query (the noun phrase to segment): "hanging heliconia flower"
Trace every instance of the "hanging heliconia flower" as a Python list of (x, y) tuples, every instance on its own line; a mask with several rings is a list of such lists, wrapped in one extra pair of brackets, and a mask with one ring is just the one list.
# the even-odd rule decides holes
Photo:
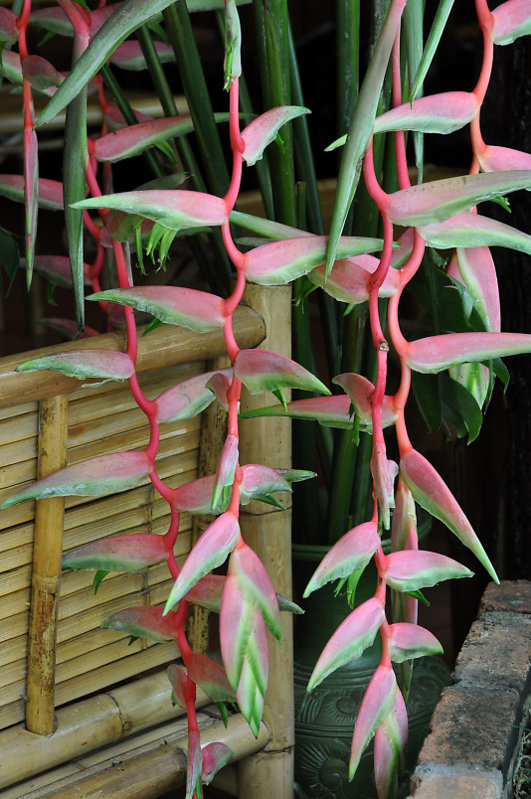
[[(491, 12), (485, 0), (475, 0), (483, 41), (483, 62), (476, 86), (471, 92), (451, 91), (422, 97), (420, 90), (453, 3), (440, 2), (428, 40), (414, 72), (408, 62), (407, 96), (402, 97), (400, 36), (415, 41), (411, 15), (404, 14), (408, 0), (390, 0), (346, 134), (329, 148), (343, 147), (329, 237), (235, 212), (244, 165), (259, 165), (269, 144), (280, 139), (288, 122), (302, 123), (309, 111), (304, 105), (279, 105), (249, 120), (240, 115), (241, 29), (236, 0), (224, 2), (225, 38), (224, 82), (229, 95), (229, 113), (214, 115), (214, 122), (228, 121), (232, 166), (226, 193), (182, 188), (187, 174), (175, 171), (131, 192), (113, 193), (111, 163), (158, 148), (175, 161), (172, 141), (196, 129), (192, 114), (153, 119), (139, 112), (131, 125), (125, 105), (111, 106), (105, 98), (101, 73), (109, 62), (131, 70), (143, 65), (147, 50), (126, 37), (170, 6), (170, 0), (135, 0), (90, 10), (73, 0), (60, 0), (60, 8), (41, 9), (30, 15), (30, 0), (21, 0), (19, 14), (0, 7), (1, 76), (23, 89), (23, 175), (0, 175), (0, 195), (25, 204), (25, 265), (29, 283), (34, 268), (59, 285), (72, 285), (76, 299), (77, 326), (68, 320), (52, 320), (73, 336), (84, 335), (83, 291), (86, 284), (110, 321), (119, 317), (126, 326), (126, 351), (74, 349), (20, 363), (17, 372), (52, 370), (77, 379), (126, 380), (149, 425), (149, 440), (144, 449), (112, 453), (68, 466), (5, 499), (1, 508), (46, 497), (111, 495), (150, 482), (171, 509), (167, 533), (124, 534), (67, 550), (62, 564), (69, 569), (96, 569), (98, 582), (109, 570), (136, 572), (154, 564), (166, 564), (174, 582), (164, 607), (134, 607), (115, 612), (102, 626), (156, 641), (175, 640), (182, 661), (167, 668), (174, 702), (186, 709), (188, 726), (186, 799), (196, 798), (233, 753), (217, 741), (201, 748), (195, 705), (197, 685), (227, 714), (225, 703), (237, 702), (254, 735), (259, 733), (269, 677), (269, 633), (281, 640), (280, 610), (300, 610), (275, 592), (270, 575), (240, 533), (240, 507), (256, 500), (281, 506), (275, 495), (291, 490), (291, 482), (314, 477), (312, 472), (240, 463), (239, 409), (242, 387), (253, 394), (271, 391), (279, 404), (246, 414), (285, 415), (372, 436), (372, 513), (343, 533), (310, 578), (304, 597), (331, 581), (355, 579), (373, 559), (378, 577), (375, 594), (353, 610), (326, 643), (307, 685), (310, 692), (339, 667), (357, 658), (380, 636), (383, 654), (364, 695), (353, 732), (349, 776), (353, 779), (364, 751), (373, 738), (375, 781), (379, 799), (395, 798), (407, 735), (406, 703), (413, 659), (442, 651), (437, 638), (417, 624), (417, 596), (442, 580), (472, 577), (471, 570), (450, 557), (419, 548), (415, 504), (444, 523), (496, 582), (496, 571), (465, 514), (441, 476), (410, 441), (404, 414), (413, 375), (442, 374), (482, 410), (492, 386), (491, 360), (531, 351), (531, 335), (502, 332), (495, 266), (489, 247), (504, 246), (531, 254), (531, 235), (478, 214), (476, 204), (531, 187), (531, 154), (484, 142), (479, 118), (492, 69), (494, 47), (531, 33), (530, 0), (507, 0)], [(232, 325), (247, 283), (278, 286), (298, 280), (349, 306), (367, 304), (376, 367), (371, 379), (350, 370), (329, 379), (342, 393), (332, 394), (326, 384), (291, 358), (270, 351), (239, 348)], [(199, 335), (216, 331), (223, 335), (230, 366), (188, 378), (150, 400), (138, 384), (136, 312), (150, 313), (156, 324), (180, 325)], [(164, 263), (176, 234), (201, 236), (214, 229), (221, 252), (237, 275), (230, 296), (183, 287), (132, 284), (128, 242)], [(465, 300), (466, 316), (480, 321), (469, 329), (407, 339), (400, 324), (401, 295), (421, 267), (426, 246), (452, 250), (446, 277)], [(229, 414), (226, 438), (215, 473), (171, 488), (157, 473), (160, 425), (194, 417), (215, 401)], [(469, 125), (473, 161), (468, 175), (411, 186), (403, 132), (422, 133), (447, 134)], [(67, 107), (64, 183), (39, 177), (36, 127), (50, 122)], [(190, 602), (220, 614), (221, 664), (192, 651), (184, 628)], [(67, 75), (28, 50), (26, 35), (29, 23), (73, 39), (73, 64)], [(70, 257), (34, 255), (38, 208), (65, 211)], [(383, 238), (342, 235), (361, 176), (380, 216)], [(387, 193), (380, 184), (373, 153), (374, 134), (394, 133), (397, 190)], [(175, 554), (181, 512), (215, 516), (179, 568)], [(99, 135), (86, 139), (87, 92), (96, 91), (103, 121)], [(233, 240), (232, 219), (265, 238), (245, 243)], [(390, 350), (400, 369), (399, 388), (392, 394), (386, 377)], [(381, 95), (387, 73), (392, 73), (392, 107), (378, 114)], [(99, 274), (111, 253), (116, 277), (103, 291)], [(97, 254), (90, 264), (82, 256), (85, 233), (91, 237)], [(49, 99), (37, 120), (33, 108), (34, 91)], [(161, 62), (172, 54), (166, 42), (152, 48)], [(310, 397), (288, 401), (284, 390), (310, 391)], [(381, 535), (390, 529), (391, 547), (384, 552)], [(395, 435), (397, 455), (387, 455), (390, 435)], [(226, 574), (211, 573), (226, 564)]]

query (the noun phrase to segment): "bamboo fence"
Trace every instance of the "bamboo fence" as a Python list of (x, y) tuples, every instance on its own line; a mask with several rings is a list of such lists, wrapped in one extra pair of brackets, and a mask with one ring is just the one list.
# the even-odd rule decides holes
[[(108, 768), (92, 763), (90, 776), (75, 758), (170, 720), (177, 714), (171, 704), (167, 677), (155, 671), (176, 657), (176, 645), (138, 640), (129, 646), (127, 636), (99, 626), (113, 612), (132, 605), (164, 603), (172, 583), (164, 563), (133, 574), (111, 573), (93, 593), (93, 572), (68, 572), (61, 576), (62, 552), (104, 536), (128, 532), (165, 533), (169, 510), (147, 480), (132, 490), (104, 498), (66, 497), (23, 503), (0, 513), (0, 772), (0, 789), (6, 797), (68, 796), (76, 779), (88, 779), (86, 795), (76, 786), (75, 795), (147, 797), (159, 796), (167, 789), (147, 785), (133, 794), (129, 787), (149, 761), (158, 772), (170, 770), (159, 785), (176, 784), (183, 776), (182, 755), (161, 756), (158, 746), (138, 744), (138, 761), (128, 754), (123, 786), (118, 789)], [(79, 381), (51, 372), (15, 373), (15, 367), (28, 358), (66, 349), (93, 348), (125, 349), (123, 333), (114, 333), (0, 359), (0, 501), (39, 477), (76, 462), (107, 453), (142, 447), (147, 443), (147, 426), (126, 385), (112, 384), (80, 386)], [(181, 328), (166, 326), (139, 340), (138, 372), (142, 388), (150, 398), (183, 379), (205, 371), (224, 354), (223, 335), (217, 332), (197, 336)], [(163, 425), (157, 467), (161, 478), (174, 487), (212, 469), (214, 449), (222, 439), (223, 423), (212, 410), (197, 419)], [(242, 305), (235, 317), (235, 333), (240, 347), (254, 347), (267, 336), (263, 313)], [(232, 720), (230, 733), (218, 735), (241, 740), (232, 747), (237, 759), (259, 751), (276, 736), (264, 724), (257, 741), (239, 721)], [(184, 518), (175, 553), (181, 562), (208, 520)], [(189, 630), (197, 652), (208, 649), (208, 616), (196, 612)], [(277, 466), (289, 466), (289, 450), (269, 437), (261, 462), (269, 463), (274, 452)], [(283, 309), (282, 318), (271, 325), (283, 352), (289, 339), (289, 310)], [(273, 289), (258, 290), (263, 308), (275, 306), (279, 297)], [(63, 789), (50, 793), (50, 782), (69, 776)], [(278, 514), (277, 526), (290, 530), (288, 512)], [(37, 776), (50, 768), (67, 769), (68, 775)], [(286, 663), (281, 674), (271, 676), (275, 684), (286, 683)], [(289, 595), (289, 587), (284, 577), (276, 590)], [(182, 753), (182, 732), (178, 735), (173, 750)], [(290, 563), (289, 531), (283, 558)], [(250, 455), (242, 446), (242, 462), (252, 462)], [(254, 797), (271, 795), (266, 781), (263, 794), (252, 792)], [(240, 779), (240, 794), (246, 796), (245, 777)], [(212, 721), (212, 714), (206, 713), (206, 728)], [(122, 688), (113, 688), (125, 681), (133, 681)], [(271, 333), (264, 339), (270, 349)]]

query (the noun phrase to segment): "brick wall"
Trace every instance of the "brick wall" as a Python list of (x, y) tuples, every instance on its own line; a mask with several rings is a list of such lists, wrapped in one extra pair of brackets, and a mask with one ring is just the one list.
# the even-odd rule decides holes
[(514, 757), (523, 723), (527, 719), (531, 702), (531, 581), (504, 581), (498, 587), (492, 582), (487, 588), (482, 599), (477, 620), (473, 624), (458, 657), (451, 684), (444, 690), (431, 721), (431, 731), (424, 743), (411, 782), (411, 799), (507, 799), (513, 795), (511, 786)]

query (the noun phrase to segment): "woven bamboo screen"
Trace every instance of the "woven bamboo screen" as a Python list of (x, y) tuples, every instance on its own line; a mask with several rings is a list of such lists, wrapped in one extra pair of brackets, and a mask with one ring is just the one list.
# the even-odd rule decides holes
[[(77, 381), (48, 373), (13, 374), (13, 367), (29, 357), (25, 355), (0, 359), (0, 501), (37, 477), (37, 456), (39, 445), (39, 412), (42, 424), (45, 397), (67, 396), (63, 411), (52, 421), (51, 440), (66, 430), (66, 461), (69, 465), (101, 454), (140, 448), (147, 443), (147, 424), (125, 385), (110, 383), (82, 388)], [(61, 579), (56, 628), (55, 705), (59, 706), (130, 677), (139, 675), (174, 658), (176, 651), (173, 643), (148, 644), (144, 639), (132, 642), (115, 631), (98, 629), (102, 621), (115, 611), (132, 605), (164, 603), (171, 583), (165, 563), (134, 574), (110, 573), (93, 593), (93, 572), (66, 572)], [(29, 613), (35, 525), (35, 503), (27, 502), (0, 513), (0, 730), (25, 719)], [(168, 507), (147, 481), (132, 490), (104, 498), (68, 497), (64, 503), (64, 551), (107, 535), (135, 532), (165, 533), (168, 522)], [(223, 351), (223, 339), (218, 333), (199, 337), (177, 328), (168, 331), (165, 327), (142, 340), (139, 356), (140, 382), (150, 399), (179, 381), (205, 370), (204, 359), (217, 356)], [(201, 418), (162, 426), (157, 468), (161, 478), (173, 487), (197, 477)], [(242, 346), (255, 346), (264, 336), (262, 320), (250, 309), (243, 309), (238, 316), (237, 331)], [(111, 334), (54, 349), (60, 350), (91, 346), (124, 348), (120, 334)], [(176, 550), (182, 561), (191, 544), (191, 519), (184, 516)], [(46, 617), (47, 608), (33, 607), (34, 615)], [(40, 532), (46, 545), (46, 528)]]

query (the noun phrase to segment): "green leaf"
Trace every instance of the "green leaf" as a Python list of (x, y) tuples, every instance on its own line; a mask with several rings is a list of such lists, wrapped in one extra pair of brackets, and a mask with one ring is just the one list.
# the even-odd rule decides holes
[[(19, 264), (19, 252), (16, 239), (13, 235), (6, 230), (0, 227), (0, 265), (7, 277), (7, 286), (2, 289), (7, 297), (8, 296), (17, 272)], [(3, 282), (0, 273), (0, 286)]]
[(87, 92), (85, 86), (69, 103), (66, 114), (63, 163), (64, 183), (64, 210), (76, 310), (76, 316), (80, 329), (83, 329), (85, 321), (84, 298), (84, 275), (83, 238), (84, 234), (83, 211), (74, 205), (85, 198), (87, 186), (86, 179), (86, 168), (88, 160), (87, 141)]
[(106, 570), (97, 570), (94, 577), (92, 584), (92, 589), (95, 595), (97, 593), (99, 586), (103, 580), (109, 572)]
[(37, 122), (38, 126), (45, 124), (53, 119), (74, 99), (106, 62), (116, 47), (141, 25), (171, 4), (171, 0), (124, 0), (100, 28), (59, 89), (41, 113)]
[(509, 170), (448, 178), (402, 189), (388, 196), (386, 212), (391, 222), (407, 226), (415, 226), (432, 225), (450, 218), (483, 201), (518, 190), (531, 188), (531, 170)]
[(466, 388), (456, 381), (450, 378), (446, 381), (444, 381), (443, 400), (445, 404), (454, 411), (462, 421), (466, 432), (468, 435), (468, 444), (472, 443), (479, 434), (483, 420), (483, 415), (479, 406), (475, 398)]
[(414, 100), (420, 89), (435, 55), (447, 21), (453, 6), (455, 0), (440, 0), (425, 47), (417, 72), (412, 83), (411, 95), (410, 99)]
[(260, 349), (254, 350), (240, 350), (235, 360), (234, 373), (252, 394), (270, 391), (280, 388), (293, 388), (330, 394), (328, 388), (315, 376), (294, 361), (280, 354)]
[(153, 465), (145, 452), (141, 451), (128, 451), (103, 455), (65, 468), (22, 489), (2, 502), (1, 510), (31, 499), (40, 499), (53, 496), (98, 496), (127, 490), (136, 486), (152, 471)]
[(280, 223), (245, 213), (233, 210), (230, 215), (230, 221), (235, 224), (266, 238), (276, 240), (289, 239), (297, 237), (307, 237), (309, 232)]
[(437, 378), (415, 372), (413, 374), (413, 389), (416, 402), (429, 431), (433, 433), (440, 428), (442, 420), (442, 406)]
[(197, 332), (206, 332), (222, 328), (225, 322), (224, 309), (224, 301), (215, 295), (198, 290), (172, 286), (139, 286), (123, 289), (118, 288), (96, 293), (88, 296), (88, 300), (106, 300), (114, 302), (153, 314), (162, 322), (177, 325), (181, 325)]
[(426, 606), (429, 607), (431, 604), (420, 590), (414, 590), (410, 591), (403, 592), (419, 601)]
[(500, 358), (495, 358), (490, 361), (490, 365), (495, 375), (502, 383), (504, 388), (504, 392), (506, 391), (509, 383), (510, 377), (509, 373), (506, 366)]
[(22, 372), (43, 370), (56, 371), (68, 376), (80, 379), (91, 378), (100, 378), (122, 380), (130, 378), (134, 372), (134, 365), (131, 359), (127, 354), (111, 350), (83, 350), (77, 351), (71, 351), (45, 356), (27, 361), (16, 367), (16, 372)]
[(336, 255), (336, 250), (360, 177), (362, 158), (369, 144), (384, 79), (395, 36), (400, 24), (401, 15), (406, 4), (405, 0), (391, 0), (388, 13), (372, 55), (365, 77), (362, 84), (350, 125), (344, 150), (342, 156), (338, 178), (336, 197), (333, 209), (326, 263), (326, 274), (330, 274)]

